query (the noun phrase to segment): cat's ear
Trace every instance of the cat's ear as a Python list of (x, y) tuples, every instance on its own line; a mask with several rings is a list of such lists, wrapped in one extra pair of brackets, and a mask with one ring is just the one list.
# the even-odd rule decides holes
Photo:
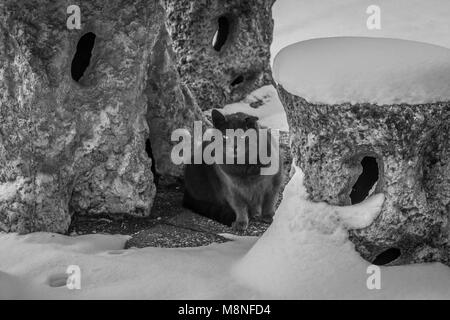
[(259, 118), (254, 116), (247, 116), (245, 120), (247, 128), (252, 128), (256, 129), (258, 128), (258, 124), (257, 122)]
[(215, 128), (220, 128), (225, 124), (226, 120), (223, 114), (218, 111), (215, 109), (213, 109), (212, 112), (212, 118), (213, 124)]

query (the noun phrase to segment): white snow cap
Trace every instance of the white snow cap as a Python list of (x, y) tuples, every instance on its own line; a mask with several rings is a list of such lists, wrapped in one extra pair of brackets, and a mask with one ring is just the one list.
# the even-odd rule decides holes
[(309, 40), (296, 43), (285, 48), (276, 56), (274, 64), (274, 78), (284, 89), (293, 94), (301, 97), (312, 103), (336, 104), (351, 103), (370, 103), (380, 105), (405, 103), (410, 105), (450, 101), (450, 50), (439, 46), (412, 41), (384, 38), (346, 37), (334, 37)]

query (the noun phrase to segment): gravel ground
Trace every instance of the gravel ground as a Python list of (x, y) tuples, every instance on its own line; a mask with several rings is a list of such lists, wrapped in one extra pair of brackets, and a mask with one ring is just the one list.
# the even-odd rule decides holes
[(227, 233), (239, 235), (258, 236), (262, 235), (269, 225), (259, 221), (250, 221), (248, 229), (244, 232), (238, 232), (226, 226), (197, 214), (182, 207), (183, 189), (181, 182), (174, 182), (159, 185), (151, 216), (144, 218), (125, 217), (118, 220), (103, 217), (97, 218), (79, 216), (74, 218), (69, 231), (69, 235), (78, 235), (95, 233), (118, 234), (130, 235), (132, 237), (125, 247), (160, 247), (171, 248), (204, 246), (215, 242), (220, 243), (230, 241), (219, 234)]

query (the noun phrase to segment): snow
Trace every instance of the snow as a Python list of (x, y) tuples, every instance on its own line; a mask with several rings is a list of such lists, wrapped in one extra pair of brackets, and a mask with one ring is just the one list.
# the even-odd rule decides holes
[[(224, 114), (231, 114), (239, 112), (245, 113), (259, 118), (258, 123), (262, 126), (283, 131), (289, 131), (289, 128), (284, 108), (278, 96), (276, 89), (271, 84), (260, 88), (252, 92), (243, 100), (237, 103), (227, 105), (220, 111)], [(250, 105), (256, 106), (254, 108)]]
[[(392, 267), (381, 267), (381, 290), (368, 290), (366, 283), (368, 278), (367, 269), (370, 265), (358, 255), (348, 237), (347, 228), (364, 227), (377, 216), (383, 201), (383, 195), (373, 196), (362, 204), (346, 207), (335, 207), (322, 203), (313, 203), (306, 200), (307, 196), (306, 191), (302, 183), (303, 173), (296, 167), (296, 172), (286, 188), (282, 204), (277, 211), (275, 221), (268, 230), (258, 241), (245, 257), (235, 265), (233, 272), (241, 282), (262, 292), (271, 292), (278, 298), (297, 299), (450, 299), (450, 268), (440, 264), (427, 264)], [(349, 217), (353, 215), (365, 215), (362, 220)]]
[(384, 201), (384, 194), (375, 194), (368, 199), (361, 203), (354, 205), (346, 207), (336, 207), (334, 208), (339, 218), (343, 223), (345, 227), (355, 229), (359, 229), (364, 228), (369, 226), (378, 215), (381, 209), (381, 207)]
[[(357, 254), (347, 235), (347, 228), (363, 227), (371, 223), (377, 215), (384, 200), (383, 195), (375, 195), (359, 205), (347, 207), (335, 207), (322, 203), (311, 203), (307, 199), (302, 172), (296, 167), (296, 173), (285, 190), (283, 201), (276, 214), (274, 222), (260, 239), (227, 235), (233, 241), (197, 248), (171, 249), (155, 248), (123, 249), (128, 236), (116, 235), (90, 235), (71, 237), (56, 234), (42, 233), (23, 235), (0, 233), (0, 299), (24, 298), (37, 299), (266, 299), (290, 298), (397, 299), (413, 298), (418, 299), (440, 298), (450, 299), (450, 268), (438, 263), (381, 268), (381, 290), (368, 290), (366, 285), (368, 264)], [(69, 265), (78, 265), (81, 270), (81, 290), (70, 290), (65, 286), (66, 278), (65, 271)]]
[(284, 49), (276, 56), (274, 64), (274, 78), (284, 89), (313, 103), (337, 104), (350, 103), (371, 103), (381, 105), (406, 103), (411, 105), (429, 103), (450, 101), (450, 50), (439, 46), (405, 40), (377, 38), (347, 37), (337, 37), (308, 40), (291, 45)]
[(24, 284), (17, 278), (5, 273), (0, 271), (0, 300), (19, 298), (23, 295), (20, 294), (24, 292)]
[[(318, 1), (306, 0), (281, 0), (275, 2), (273, 8), (274, 24), (274, 38), (271, 49), (273, 59), (279, 51), (289, 45), (301, 41), (317, 38), (345, 36), (396, 38), (429, 43), (450, 48), (450, 25), (448, 21), (450, 14), (450, 1), (446, 0), (379, 0), (375, 1), (367, 0), (322, 0)], [(381, 30), (369, 30), (365, 24), (369, 16), (366, 11), (369, 6), (374, 4), (379, 6), (381, 10)]]
[[(151, 248), (123, 250), (127, 237), (119, 235), (92, 235), (73, 237), (47, 233), (38, 233), (21, 236), (14, 234), (0, 233), (0, 298), (59, 299), (183, 299), (234, 298), (252, 297), (252, 293), (242, 287), (227, 275), (233, 263), (245, 253), (253, 244), (256, 238), (241, 238), (223, 245), (214, 244), (204, 248), (172, 249)], [(81, 290), (70, 290), (64, 286), (56, 287), (50, 286), (56, 284), (63, 285), (66, 279), (65, 270), (70, 265), (78, 265), (81, 269)]]

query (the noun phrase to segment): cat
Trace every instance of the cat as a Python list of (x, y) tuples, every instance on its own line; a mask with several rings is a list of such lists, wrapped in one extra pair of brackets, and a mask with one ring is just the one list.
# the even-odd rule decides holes
[[(275, 150), (278, 163), (278, 171), (270, 175), (261, 175), (261, 169), (268, 166), (261, 164), (259, 154), (255, 164), (250, 164), (248, 154), (249, 144), (248, 139), (245, 146), (246, 160), (245, 164), (205, 164), (203, 160), (201, 164), (186, 164), (185, 169), (185, 187), (183, 205), (188, 209), (232, 227), (236, 230), (241, 231), (247, 229), (250, 217), (260, 219), (267, 223), (271, 222), (275, 212), (275, 206), (282, 180), (280, 155), (277, 143), (269, 132), (266, 143), (269, 150), (271, 146), (276, 146)], [(229, 115), (224, 115), (213, 108), (212, 113), (212, 121), (214, 128), (220, 130), (225, 141), (229, 138), (226, 134), (226, 129), (241, 129), (245, 131), (252, 129), (256, 131), (257, 137), (260, 129), (256, 117), (241, 113)], [(224, 147), (223, 151), (225, 160), (225, 152), (232, 152), (235, 158), (237, 157), (236, 148), (231, 150)], [(209, 142), (203, 142), (203, 149), (207, 146)], [(262, 142), (258, 139), (258, 144)]]

